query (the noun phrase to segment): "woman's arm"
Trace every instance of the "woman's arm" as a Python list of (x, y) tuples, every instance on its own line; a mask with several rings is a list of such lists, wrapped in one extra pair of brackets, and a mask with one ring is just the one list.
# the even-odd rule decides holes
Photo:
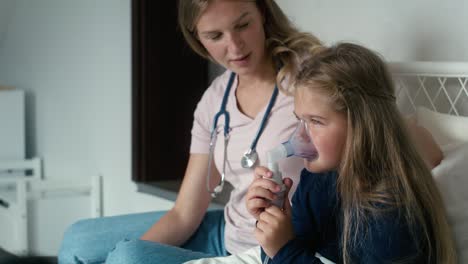
[(426, 163), (431, 170), (438, 165), (439, 165), (443, 158), (443, 154), (441, 149), (439, 145), (435, 141), (432, 135), (428, 130), (421, 126), (417, 125), (415, 120), (412, 118), (408, 118), (406, 123), (408, 127), (408, 130), (413, 141), (419, 153)]
[[(140, 239), (152, 241), (178, 246), (186, 242), (196, 230), (200, 224), (205, 214), (211, 200), (211, 196), (206, 189), (206, 178), (208, 167), (208, 154), (191, 154), (182, 184), (177, 197), (174, 207), (148, 230)], [(213, 183), (219, 180), (219, 174), (213, 165), (211, 179)]]

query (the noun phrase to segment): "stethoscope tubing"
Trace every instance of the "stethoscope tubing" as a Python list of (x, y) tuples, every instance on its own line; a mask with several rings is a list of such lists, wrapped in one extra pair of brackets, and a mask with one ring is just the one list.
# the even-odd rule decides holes
[(233, 83), (236, 75), (234, 72), (232, 72), (229, 79), (226, 89), (225, 94), (224, 92), (223, 98), (220, 109), (215, 115), (214, 117), (214, 121), (212, 130), (211, 135), (211, 139), (212, 139), (217, 128), (219, 118), (224, 115), (225, 120), (224, 129), (224, 136), (227, 136), (229, 132), (229, 128), (230, 118), (229, 112), (226, 109), (227, 102), (230, 92)]
[[(220, 183), (212, 190), (210, 188), (211, 170), (212, 163), (214, 159), (215, 140), (217, 133), (218, 120), (223, 115), (225, 120), (224, 125), (224, 159), (226, 159), (227, 151), (227, 146), (229, 138), (229, 131), (230, 117), (229, 113), (226, 109), (226, 107), (231, 88), (235, 79), (236, 74), (232, 71), (224, 93), (223, 98), (220, 109), (215, 115), (214, 118), (213, 126), (210, 137), (210, 143), (208, 167), (207, 180), (207, 189), (210, 194), (215, 198), (216, 194), (221, 192), (224, 185), (225, 178), (226, 160), (224, 160), (222, 170)], [(279, 93), (277, 85), (275, 87), (266, 110), (261, 122), (260, 126), (253, 141), (250, 146), (249, 151), (255, 151), (256, 146), (260, 137), (264, 130), (269, 115)]]

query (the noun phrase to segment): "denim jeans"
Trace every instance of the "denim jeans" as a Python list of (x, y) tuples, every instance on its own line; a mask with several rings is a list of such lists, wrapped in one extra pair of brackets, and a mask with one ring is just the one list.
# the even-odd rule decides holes
[(123, 263), (127, 264), (134, 263), (182, 263), (186, 261), (206, 257), (223, 256), (227, 255), (224, 244), (224, 216), (222, 210), (212, 210), (207, 212), (200, 226), (188, 241), (181, 247), (176, 247), (153, 242), (138, 240), (157, 220), (167, 212), (154, 212), (81, 220), (70, 226), (65, 233), (58, 258), (60, 264), (94, 264), (98, 263), (117, 264)]

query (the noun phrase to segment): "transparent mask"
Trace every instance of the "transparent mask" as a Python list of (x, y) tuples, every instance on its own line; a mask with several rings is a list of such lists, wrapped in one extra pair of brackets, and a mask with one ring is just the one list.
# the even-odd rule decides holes
[(288, 141), (283, 143), (286, 150), (286, 157), (295, 156), (304, 158), (310, 161), (316, 160), (318, 157), (318, 153), (310, 135), (308, 127), (306, 122), (301, 119), (298, 125)]

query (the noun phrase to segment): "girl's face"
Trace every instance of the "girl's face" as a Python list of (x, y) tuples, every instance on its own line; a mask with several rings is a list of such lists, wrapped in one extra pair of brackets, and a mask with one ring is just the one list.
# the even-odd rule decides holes
[(259, 70), (267, 61), (265, 47), (265, 35), (263, 25), (263, 18), (254, 1), (249, 1), (215, 0), (210, 3), (206, 10), (202, 13), (196, 26), (198, 38), (210, 55), (216, 62), (229, 69), (239, 74), (248, 74)]
[(342, 155), (345, 147), (347, 134), (347, 119), (344, 114), (336, 111), (331, 103), (329, 98), (324, 94), (310, 89), (306, 87), (297, 87), (294, 97), (295, 113), (298, 118), (304, 120), (307, 124), (310, 135), (318, 153), (318, 159), (312, 161), (304, 160), (306, 169), (313, 172), (323, 172), (338, 169), (341, 163)]

